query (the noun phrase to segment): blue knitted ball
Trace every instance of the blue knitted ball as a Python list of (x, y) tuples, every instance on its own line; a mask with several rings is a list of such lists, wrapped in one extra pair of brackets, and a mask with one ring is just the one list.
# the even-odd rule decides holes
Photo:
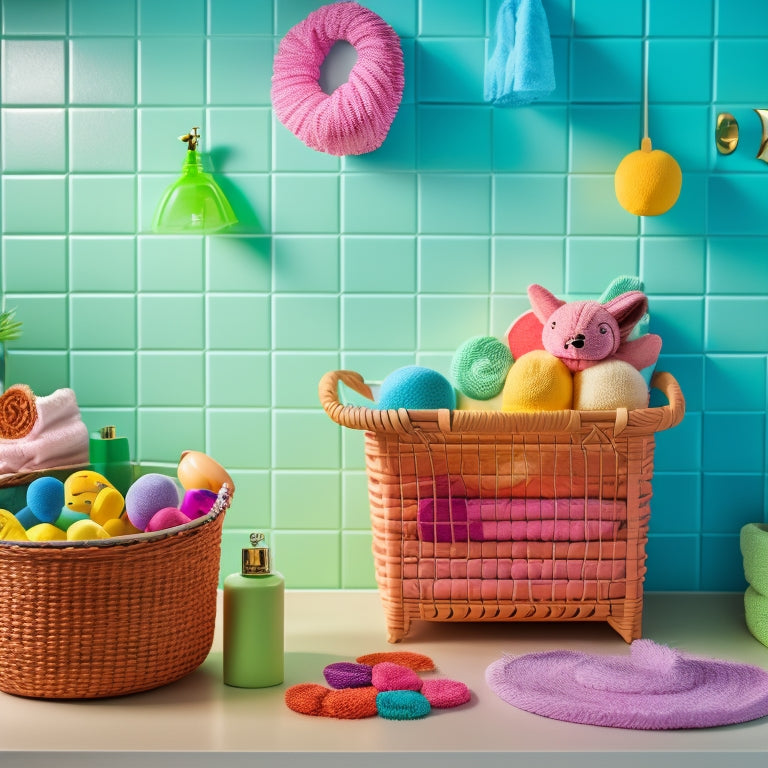
[(378, 409), (438, 409), (442, 408), (455, 409), (456, 403), (455, 392), (450, 382), (438, 372), (422, 366), (405, 366), (389, 374), (382, 383), (378, 403)]

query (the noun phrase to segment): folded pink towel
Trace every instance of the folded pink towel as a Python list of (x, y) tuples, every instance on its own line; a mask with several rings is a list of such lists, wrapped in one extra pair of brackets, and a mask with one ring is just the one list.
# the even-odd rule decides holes
[(627, 589), (624, 581), (568, 580), (528, 580), (442, 579), (440, 580), (408, 580), (403, 582), (403, 598), (431, 601), (433, 600), (491, 602), (504, 601), (520, 602), (557, 601), (590, 601), (623, 598)]
[(0, 439), (0, 475), (49, 469), (84, 466), (89, 463), (89, 433), (81, 417), (74, 391), (68, 387), (54, 391), (51, 395), (35, 398), (37, 417), (33, 427), (24, 437), (13, 439)]
[(500, 541), (426, 542), (418, 539), (414, 524), (414, 532), (412, 537), (407, 537), (402, 541), (403, 557), (416, 561), (428, 558), (452, 558), (501, 560), (506, 559), (540, 559), (616, 560), (625, 561), (627, 556), (627, 541), (620, 537), (625, 534), (624, 528), (617, 539), (613, 541), (572, 542), (568, 541), (551, 542), (533, 541)]
[(506, 499), (441, 499), (422, 499), (419, 503), (417, 516), (419, 536), (423, 541), (480, 541), (527, 540), (550, 541), (584, 541), (615, 538), (622, 520), (626, 518), (626, 502), (595, 499)]
[(403, 562), (403, 578), (436, 579), (464, 579), (539, 580), (593, 580), (597, 579), (620, 580), (626, 577), (626, 560), (542, 559), (493, 559), (427, 558), (414, 562)]

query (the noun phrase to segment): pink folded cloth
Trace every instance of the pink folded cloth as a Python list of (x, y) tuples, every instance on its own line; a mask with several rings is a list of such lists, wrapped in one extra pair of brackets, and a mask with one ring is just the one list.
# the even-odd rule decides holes
[(438, 580), (407, 580), (403, 582), (403, 598), (424, 601), (440, 600), (489, 602), (506, 601), (520, 602), (565, 601), (590, 601), (616, 599), (625, 597), (626, 584), (622, 581), (570, 580), (544, 580), (440, 579)]
[(89, 463), (89, 433), (80, 413), (74, 391), (68, 388), (62, 388), (47, 396), (35, 398), (37, 417), (33, 427), (24, 437), (13, 439), (0, 439), (0, 475), (49, 469), (84, 466)]
[(626, 502), (595, 499), (516, 499), (470, 499), (426, 498), (419, 502), (417, 516), (419, 536), (423, 541), (484, 541), (495, 540), (584, 541), (615, 538), (622, 520), (626, 518)]
[(403, 562), (403, 578), (438, 579), (499, 579), (532, 580), (543, 579), (593, 580), (598, 579), (618, 580), (626, 578), (626, 564), (624, 560), (548, 559), (493, 559), (428, 558), (413, 562)]
[(553, 542), (531, 541), (485, 541), (427, 542), (419, 540), (413, 523), (414, 530), (413, 537), (401, 541), (403, 557), (424, 560), (430, 558), (460, 558), (471, 559), (480, 558), (497, 560), (518, 558), (529, 559), (625, 560), (627, 556), (627, 541), (620, 537), (626, 533), (625, 529), (621, 530), (617, 539), (613, 541), (572, 542), (568, 541)]

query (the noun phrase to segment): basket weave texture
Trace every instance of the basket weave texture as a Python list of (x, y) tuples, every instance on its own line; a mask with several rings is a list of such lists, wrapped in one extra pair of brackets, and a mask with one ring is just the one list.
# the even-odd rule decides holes
[(651, 384), (665, 394), (669, 405), (632, 410), (514, 413), (436, 410), (380, 410), (341, 404), (338, 395), (338, 382), (371, 399), (371, 390), (354, 370), (327, 372), (319, 384), (320, 401), (331, 419), (343, 426), (364, 431), (375, 570), (390, 642), (397, 642), (407, 635), (412, 619), (439, 621), (607, 621), (628, 643), (641, 636), (643, 590), (656, 432), (676, 426), (684, 416), (685, 404), (678, 383), (671, 374), (657, 371)]
[(224, 485), (211, 512), (207, 516), (167, 531), (86, 542), (0, 542), (0, 636), (4, 642), (0, 660), (0, 691), (30, 697), (57, 699), (96, 698), (121, 695), (152, 689), (177, 680), (196, 669), (207, 656), (212, 645), (215, 624), (221, 540), (224, 514), (230, 503), (229, 489)]

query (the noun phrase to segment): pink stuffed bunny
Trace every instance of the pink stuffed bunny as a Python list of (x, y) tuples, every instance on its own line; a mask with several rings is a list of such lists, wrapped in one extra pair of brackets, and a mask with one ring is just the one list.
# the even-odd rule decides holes
[(559, 299), (540, 285), (534, 284), (528, 287), (528, 295), (536, 318), (543, 324), (542, 341), (544, 349), (562, 360), (572, 372), (583, 370), (609, 358), (623, 360), (639, 370), (655, 364), (661, 348), (661, 338), (654, 334), (646, 334), (632, 341), (627, 340), (633, 328), (647, 311), (648, 304), (646, 295), (639, 291), (626, 292), (603, 304), (597, 301), (584, 301), (566, 302)]

